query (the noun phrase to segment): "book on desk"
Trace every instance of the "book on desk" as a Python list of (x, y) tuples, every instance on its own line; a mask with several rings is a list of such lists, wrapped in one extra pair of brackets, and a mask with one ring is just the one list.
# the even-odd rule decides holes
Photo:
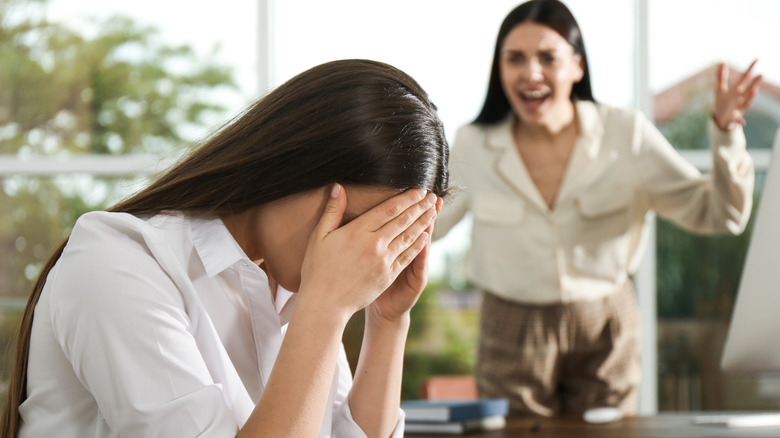
[(696, 415), (693, 419), (693, 423), (697, 425), (714, 426), (720, 426), (728, 428), (772, 427), (780, 427), (780, 413), (772, 412), (745, 412), (741, 413), (719, 414), (704, 414)]
[(472, 431), (485, 430), (494, 430), (504, 428), (506, 424), (506, 417), (508, 413), (508, 400), (501, 398), (495, 399), (457, 400), (414, 400), (401, 402), (401, 407), (406, 415), (406, 431), (414, 433), (441, 433), (458, 434)]

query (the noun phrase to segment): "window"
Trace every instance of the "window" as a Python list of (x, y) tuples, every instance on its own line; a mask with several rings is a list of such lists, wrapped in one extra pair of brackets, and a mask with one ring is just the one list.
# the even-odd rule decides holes
[[(780, 10), (776, 3), (764, 1), (737, 2), (725, 1), (710, 2), (694, 0), (685, 2), (649, 1), (649, 77), (655, 104), (655, 121), (665, 135), (695, 163), (706, 170), (712, 165), (704, 126), (710, 114), (716, 63), (724, 62), (734, 69), (731, 78), (747, 68), (753, 59), (759, 59), (756, 70), (764, 75), (764, 85), (746, 118), (745, 134), (757, 167), (757, 176), (754, 209), (758, 204), (772, 141), (780, 123), (780, 99), (774, 43), (761, 37), (774, 25), (773, 19)], [(719, 365), (752, 227), (752, 220), (743, 235), (702, 237), (683, 232), (668, 222), (659, 219), (657, 231), (658, 377), (658, 406), (660, 410), (705, 410), (776, 409), (780, 404), (780, 392), (774, 390), (780, 380), (777, 375), (725, 375)]]
[[(271, 71), (272, 85), (276, 85), (305, 69), (325, 61), (343, 58), (369, 58), (389, 63), (403, 70), (417, 80), (438, 107), (450, 143), (458, 127), (471, 121), (480, 110), (488, 81), (496, 36), (503, 18), (521, 1), (428, 1), (400, 0), (389, 3), (374, 3), (357, 0), (339, 0), (328, 2), (286, 0), (272, 3), (273, 28), (269, 35), (270, 52), (274, 54)], [(465, 281), (462, 264), (468, 245), (470, 223), (467, 219), (434, 245), (431, 278), (428, 289), (414, 309), (405, 366), (403, 397), (415, 397), (419, 380), (431, 374), (470, 372), (475, 357), (478, 296)], [(616, 105), (631, 106), (634, 99), (633, 3), (620, 0), (579, 0), (568, 2), (584, 33), (597, 99)], [(362, 323), (359, 315), (351, 324), (345, 338), (348, 354), (356, 352), (360, 345)], [(605, 31), (603, 10), (610, 10), (609, 33)]]
[[(0, 125), (0, 277), (0, 344), (9, 345), (16, 329), (18, 318), (40, 268), (80, 214), (90, 210), (103, 209), (139, 189), (155, 172), (166, 167), (189, 145), (244, 106), (256, 93), (256, 2), (252, 0), (228, 0), (216, 7), (179, 0), (162, 2), (142, 1), (137, 2), (73, 0), (32, 1), (0, 0)], [(6, 379), (10, 371), (10, 357), (4, 347), (0, 358), (0, 378)]]
[[(356, 0), (225, 0), (217, 6), (181, 0), (121, 2), (117, 0), (54, 0), (48, 1), (0, 0), (1, 27), (0, 76), (0, 240), (0, 340), (8, 342), (37, 270), (80, 213), (109, 205), (143, 185), (153, 173), (168, 166), (183, 150), (263, 92), (311, 66), (338, 58), (370, 58), (394, 64), (414, 77), (437, 104), (451, 142), (457, 128), (473, 119), (481, 106), (487, 82), (495, 37), (503, 17), (522, 0), (481, 2), (472, 0), (367, 2)], [(702, 147), (701, 127), (706, 113), (706, 86), (700, 106), (662, 105), (678, 85), (723, 61), (743, 70), (755, 57), (768, 85), (748, 116), (748, 139), (759, 169), (769, 161), (766, 146), (780, 121), (780, 59), (769, 35), (780, 8), (774, 0), (567, 0), (583, 31), (597, 100), (613, 105), (638, 107), (648, 112), (677, 146), (693, 148), (685, 155), (706, 171), (710, 158)], [(649, 322), (646, 365), (659, 368), (644, 377), (653, 396), (646, 399), (644, 412), (653, 412), (657, 405), (661, 410), (763, 408), (777, 405), (777, 399), (766, 399), (772, 383), (764, 377), (727, 378), (717, 371), (719, 349), (698, 350), (699, 345), (721, 346), (748, 236), (705, 238), (690, 236), (659, 220), (656, 251), (650, 252), (640, 287), (645, 322)], [(459, 265), (468, 247), (468, 219), (434, 247), (431, 285), (415, 310), (403, 394), (413, 397), (419, 377), (434, 373), (469, 371), (474, 357), (477, 297), (471, 292)], [(12, 35), (7, 30), (28, 20), (49, 25), (46, 39), (30, 30)], [(181, 86), (175, 79), (208, 71), (204, 88)], [(127, 40), (120, 48), (109, 45), (108, 31)], [(703, 247), (716, 259), (696, 264)], [(179, 46), (190, 47), (169, 58), (166, 49)], [(6, 356), (0, 364), (0, 378), (8, 375)], [(344, 341), (355, 349), (360, 345), (348, 334)], [(116, 14), (130, 19), (108, 22)]]

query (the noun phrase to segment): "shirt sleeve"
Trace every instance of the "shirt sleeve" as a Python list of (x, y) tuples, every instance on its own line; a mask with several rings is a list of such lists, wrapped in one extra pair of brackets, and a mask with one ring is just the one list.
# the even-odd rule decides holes
[(690, 163), (682, 157), (652, 123), (642, 117), (638, 117), (635, 133), (636, 174), (640, 175), (640, 188), (647, 196), (651, 209), (689, 231), (701, 233), (726, 233), (739, 234), (746, 228), (752, 208), (754, 181), (754, 168), (752, 160), (746, 149), (746, 142), (742, 128), (736, 128), (728, 132), (721, 132), (710, 120), (708, 132), (712, 148), (713, 170), (704, 176)]
[[(366, 434), (354, 420), (349, 407), (348, 397), (352, 384), (352, 376), (350, 367), (342, 344), (337, 366), (337, 389), (334, 401), (332, 426), (333, 438), (367, 438)], [(405, 413), (399, 407), (398, 422), (391, 438), (402, 438), (404, 435), (405, 419)]]
[(118, 229), (98, 220), (85, 220), (75, 228), (67, 248), (60, 260), (57, 279), (52, 279), (52, 307), (49, 315), (58, 341), (79, 380), (93, 396), (107, 425), (117, 436), (138, 437), (234, 437), (239, 429), (237, 423), (225, 402), (220, 385), (212, 380), (195, 340), (189, 330), (190, 322), (181, 296), (173, 283), (144, 245), (142, 236), (130, 227)]

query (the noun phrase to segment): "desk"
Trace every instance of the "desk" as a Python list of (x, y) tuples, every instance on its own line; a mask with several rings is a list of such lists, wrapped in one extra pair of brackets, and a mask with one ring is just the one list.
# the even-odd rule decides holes
[[(503, 430), (452, 436), (466, 436), (470, 438), (514, 438), (518, 437), (529, 438), (705, 438), (716, 437), (721, 438), (780, 437), (780, 427), (750, 428), (726, 428), (722, 426), (709, 426), (691, 424), (694, 414), (666, 413), (654, 416), (640, 417), (628, 417), (612, 423), (602, 424), (587, 424), (579, 417), (566, 417), (538, 419), (525, 417), (520, 418), (508, 417), (507, 427)], [(445, 435), (406, 434), (405, 438), (426, 438), (450, 436)]]

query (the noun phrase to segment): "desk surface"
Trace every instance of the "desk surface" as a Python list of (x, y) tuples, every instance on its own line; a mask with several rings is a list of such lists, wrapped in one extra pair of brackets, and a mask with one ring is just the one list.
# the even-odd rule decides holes
[[(517, 437), (530, 438), (678, 438), (704, 438), (717, 437), (721, 438), (780, 437), (780, 427), (728, 428), (722, 426), (696, 425), (691, 422), (695, 414), (668, 413), (645, 417), (628, 417), (612, 423), (602, 424), (588, 424), (579, 417), (539, 418), (508, 418), (506, 428), (502, 430), (452, 436), (467, 436), (473, 438), (513, 438)], [(406, 438), (444, 437), (449, 435), (405, 434)]]

